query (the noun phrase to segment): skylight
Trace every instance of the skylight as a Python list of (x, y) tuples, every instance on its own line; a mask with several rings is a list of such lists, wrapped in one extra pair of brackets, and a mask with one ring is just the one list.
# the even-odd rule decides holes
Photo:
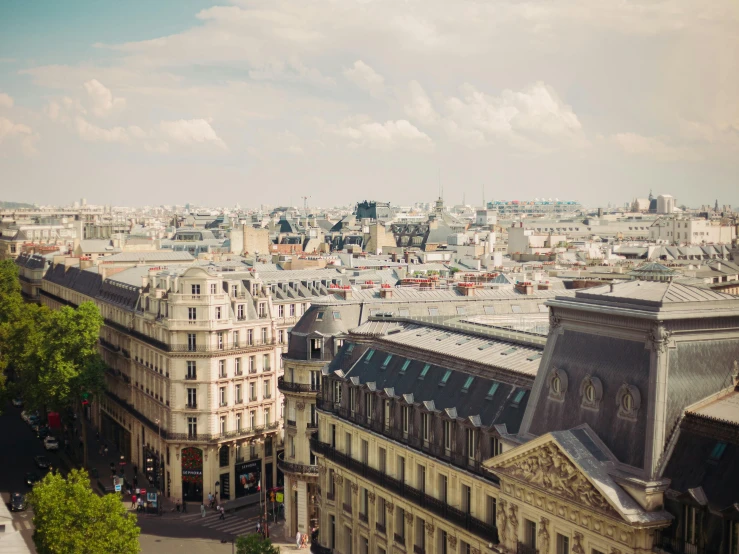
[(420, 379), (424, 378), (427, 374), (430, 367), (430, 364), (425, 364), (419, 377)]
[(367, 352), (365, 359), (365, 362), (369, 362), (371, 360), (375, 350), (371, 349)]
[(512, 347), (508, 349), (502, 352), (501, 351), (501, 355), (509, 355), (514, 353), (519, 349), (516, 347)]
[(485, 350), (495, 345), (492, 343), (486, 343), (488, 344), (484, 344), (478, 347), (478, 350), (483, 351), (481, 350)]
[(533, 361), (541, 358), (542, 357), (542, 353), (536, 353), (527, 357), (527, 361)]
[(447, 370), (441, 380), (440, 384), (442, 385), (446, 384), (448, 380), (451, 375), (451, 370)]
[(462, 389), (463, 392), (467, 392), (469, 389), (474, 380), (474, 377), (470, 376), (471, 377), (468, 377), (463, 386)]
[(513, 403), (514, 405), (518, 405), (526, 394), (526, 390), (524, 389), (520, 389), (522, 390), (519, 390), (514, 398)]
[(400, 372), (403, 373), (406, 371), (411, 361), (410, 359), (406, 359), (402, 367), (401, 368)]
[(717, 442), (712, 451), (710, 457), (711, 460), (716, 461), (720, 460), (727, 446), (726, 442)]
[(385, 359), (382, 365), (382, 367), (387, 367), (387, 366), (391, 360), (392, 359), (392, 355), (388, 355)]

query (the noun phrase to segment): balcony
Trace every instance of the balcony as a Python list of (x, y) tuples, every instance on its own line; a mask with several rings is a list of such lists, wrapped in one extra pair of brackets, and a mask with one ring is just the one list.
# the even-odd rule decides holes
[(163, 325), (170, 330), (214, 330), (225, 329), (231, 327), (232, 323), (230, 319), (162, 319)]
[(414, 545), (413, 549), (414, 553), (415, 554), (425, 554), (425, 547), (418, 545)]
[(386, 425), (383, 420), (376, 418), (368, 418), (362, 413), (354, 412), (338, 404), (318, 397), (316, 401), (316, 407), (322, 411), (332, 413), (343, 419), (382, 435), (386, 438), (402, 443), (406, 446), (433, 456), (441, 460), (446, 461), (455, 466), (480, 476), (487, 480), (496, 483), (500, 482), (497, 477), (483, 468), (480, 460), (469, 458), (465, 453), (457, 452), (451, 452), (439, 444), (428, 442), (412, 433), (404, 432), (398, 425)]
[(172, 302), (176, 304), (210, 305), (218, 303), (224, 303), (230, 299), (226, 294), (192, 294), (170, 293), (167, 298)]
[(188, 403), (185, 405), (185, 409), (190, 409), (194, 410), (198, 409), (197, 403), (196, 402), (194, 403)]
[(187, 352), (200, 353), (221, 352), (246, 351), (263, 349), (274, 346), (277, 343), (273, 340), (265, 341), (251, 341), (251, 343), (241, 343), (237, 346), (230, 344), (225, 344), (221, 346), (217, 345), (179, 344), (165, 345), (161, 349), (171, 352)]
[(517, 544), (516, 554), (539, 554), (539, 551), (534, 547), (525, 544), (519, 541)]
[(376, 523), (376, 531), (383, 534), (386, 534), (386, 526), (382, 524), (378, 523)]
[(308, 384), (296, 383), (288, 381), (285, 381), (284, 376), (278, 378), (278, 384), (277, 382), (278, 389), (284, 392), (303, 393), (309, 393), (314, 394), (320, 391), (320, 385), (316, 384)]
[(306, 428), (309, 429), (317, 429), (318, 427), (318, 422), (309, 421), (306, 425)]
[(120, 346), (114, 344), (104, 339), (100, 338), (99, 341), (100, 345), (109, 350), (114, 352), (118, 352), (121, 350)]
[(703, 551), (696, 545), (688, 542), (681, 538), (676, 538), (664, 536), (660, 537), (658, 545), (664, 550), (673, 554), (698, 554)]
[(185, 376), (185, 380), (193, 380), (191, 381), (197, 380), (197, 374), (188, 374)]
[(420, 507), (450, 522), (463, 528), (479, 537), (485, 542), (491, 542), (498, 545), (498, 537), (497, 528), (478, 519), (463, 511), (408, 485), (403, 482), (346, 455), (333, 448), (328, 444), (320, 442), (315, 438), (310, 438), (310, 448), (316, 454), (321, 455), (356, 474), (365, 478), (393, 493), (401, 496)]
[(342, 507), (344, 512), (351, 514), (352, 512), (352, 508), (351, 504), (343, 503)]
[(361, 513), (360, 511), (359, 516), (359, 520), (365, 524), (369, 523), (368, 522), (368, 515), (365, 513)]
[(289, 427), (296, 427), (296, 421), (294, 420), (287, 419), (286, 421), (286, 425)]
[(318, 465), (308, 465), (284, 461), (284, 452), (279, 454), (278, 459), (278, 466), (282, 471), (286, 473), (299, 474), (309, 476), (318, 476)]

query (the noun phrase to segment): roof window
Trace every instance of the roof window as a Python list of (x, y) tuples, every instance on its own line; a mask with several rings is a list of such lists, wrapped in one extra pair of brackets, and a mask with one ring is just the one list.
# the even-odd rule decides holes
[(485, 350), (495, 345), (492, 343), (487, 343), (478, 347), (478, 350), (483, 351), (481, 350)]
[(542, 353), (535, 353), (527, 357), (527, 361), (534, 361), (539, 359), (542, 357)]
[(526, 389), (522, 389), (517, 392), (517, 393), (512, 402), (514, 406), (518, 406), (524, 397), (526, 393)]
[(387, 367), (392, 358), (392, 355), (388, 355), (383, 362), (382, 367), (385, 368)]
[(469, 389), (474, 380), (474, 377), (470, 376), (469, 376), (465, 382), (465, 383), (462, 388), (462, 392), (467, 392)]
[(423, 379), (427, 374), (429, 369), (430, 369), (430, 364), (425, 364), (420, 374), (419, 379)]
[(370, 349), (367, 353), (365, 359), (365, 363), (369, 362), (372, 358), (374, 353), (374, 349)]
[(317, 321), (319, 321), (323, 320), (324, 312), (318, 312), (316, 318)]
[(501, 355), (509, 355), (514, 353), (519, 349), (516, 347), (512, 347), (502, 352), (501, 351)]
[(440, 385), (445, 385), (447, 382), (452, 373), (451, 370), (447, 370), (441, 380)]
[(406, 359), (402, 366), (400, 371), (401, 373), (405, 373), (411, 361), (410, 359)]
[(710, 460), (715, 461), (719, 461), (724, 453), (727, 446), (726, 442), (717, 442), (712, 451), (710, 456)]
[(493, 382), (490, 387), (490, 388), (487, 393), (486, 398), (486, 399), (490, 399), (493, 397), (499, 386), (499, 383), (495, 382)]
[(333, 314), (333, 319), (335, 320), (339, 320), (341, 319), (341, 315), (340, 312), (336, 311), (334, 311)]

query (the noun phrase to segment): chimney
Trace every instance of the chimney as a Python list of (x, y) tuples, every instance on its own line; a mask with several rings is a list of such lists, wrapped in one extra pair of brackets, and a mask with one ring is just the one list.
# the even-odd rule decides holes
[(381, 287), (380, 292), (380, 297), (383, 299), (388, 299), (392, 298), (393, 293), (393, 289), (391, 285), (387, 284), (383, 284)]

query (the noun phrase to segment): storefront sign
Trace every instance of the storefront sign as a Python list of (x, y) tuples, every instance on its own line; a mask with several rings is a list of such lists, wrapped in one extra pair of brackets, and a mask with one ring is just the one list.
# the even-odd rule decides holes
[(236, 464), (235, 468), (236, 482), (236, 489), (235, 494), (237, 498), (243, 496), (258, 493), (261, 487), (261, 459), (240, 464)]

